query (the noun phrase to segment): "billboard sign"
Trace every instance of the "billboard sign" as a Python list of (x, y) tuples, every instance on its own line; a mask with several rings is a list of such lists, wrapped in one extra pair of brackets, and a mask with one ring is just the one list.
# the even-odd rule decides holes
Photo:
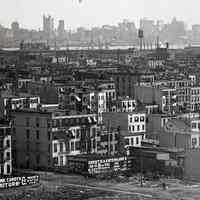
[(24, 186), (29, 185), (33, 185), (39, 183), (39, 176), (35, 175), (37, 176), (30, 176), (16, 177), (4, 178), (0, 179), (0, 189), (6, 189), (14, 187)]
[(169, 153), (157, 153), (156, 156), (157, 161), (158, 160), (167, 161), (171, 158), (169, 158)]

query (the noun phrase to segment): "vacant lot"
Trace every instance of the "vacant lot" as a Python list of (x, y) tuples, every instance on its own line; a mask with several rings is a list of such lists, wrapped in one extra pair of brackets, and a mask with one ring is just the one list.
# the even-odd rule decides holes
[[(105, 181), (92, 178), (85, 178), (81, 176), (73, 175), (67, 175), (41, 172), (40, 175), (41, 179), (39, 184), (34, 186), (30, 186), (5, 190), (0, 191), (0, 199), (10, 200), (15, 199), (20, 200), (87, 200), (102, 200), (107, 199), (126, 200), (130, 199), (131, 200), (200, 200), (200, 184), (187, 184), (183, 182), (177, 180), (167, 179), (159, 181), (153, 181), (145, 182), (143, 187), (140, 187), (140, 183), (138, 177), (133, 177), (125, 179), (122, 177), (121, 179), (109, 180)], [(166, 190), (162, 190), (162, 182), (165, 182), (167, 186)]]

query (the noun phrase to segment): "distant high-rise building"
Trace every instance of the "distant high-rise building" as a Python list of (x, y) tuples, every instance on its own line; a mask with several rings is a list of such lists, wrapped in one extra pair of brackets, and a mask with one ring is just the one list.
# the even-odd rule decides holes
[(59, 20), (58, 25), (57, 34), (58, 32), (58, 37), (61, 39), (63, 39), (65, 35), (65, 25), (64, 20)]
[(169, 44), (182, 44), (186, 43), (186, 34), (185, 25), (183, 21), (179, 21), (175, 18), (173, 18), (172, 22), (168, 24), (165, 24), (159, 36), (162, 41), (167, 41), (171, 43)]
[(185, 25), (183, 21), (177, 21), (176, 18), (173, 18), (172, 22), (171, 23), (172, 31), (174, 31), (174, 34), (178, 36), (184, 36), (185, 34)]
[(18, 22), (14, 22), (11, 24), (11, 28), (13, 32), (18, 31), (19, 31), (19, 23)]
[(152, 36), (155, 31), (155, 29), (154, 20), (145, 19), (141, 19), (140, 22), (140, 29), (144, 31), (144, 36), (147, 37)]
[(122, 40), (128, 41), (132, 41), (134, 37), (137, 37), (137, 30), (135, 26), (135, 23), (133, 22), (131, 22), (126, 19), (124, 19), (123, 22), (119, 23), (118, 25), (119, 39)]
[(164, 21), (162, 20), (157, 20), (156, 24), (157, 28), (157, 31), (161, 31), (164, 27)]
[(200, 24), (195, 24), (193, 25), (192, 26), (192, 41), (195, 42), (199, 42), (200, 40)]
[(15, 39), (18, 39), (19, 38), (19, 34), (20, 30), (19, 23), (15, 21), (15, 22), (12, 23), (11, 26), (12, 33)]
[(185, 25), (183, 21), (179, 21), (175, 18), (174, 17), (172, 21), (170, 25), (169, 23), (168, 30), (172, 39), (172, 42), (175, 43), (180, 42), (182, 41), (184, 36), (185, 36)]
[(47, 18), (44, 14), (43, 19), (43, 31), (46, 38), (47, 39), (49, 39), (53, 37), (54, 33), (54, 18), (50, 17), (52, 16), (47, 16)]

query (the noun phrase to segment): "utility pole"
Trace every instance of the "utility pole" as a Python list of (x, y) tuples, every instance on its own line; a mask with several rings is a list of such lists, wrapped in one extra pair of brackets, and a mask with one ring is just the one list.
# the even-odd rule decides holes
[(107, 128), (108, 134), (108, 155), (110, 155), (111, 154), (110, 149), (111, 142), (110, 141), (110, 135), (111, 129), (110, 120), (108, 120), (108, 130)]
[(140, 149), (140, 186), (143, 187), (143, 158), (142, 149)]
[(156, 41), (156, 46), (158, 50), (160, 47), (159, 40), (159, 36), (157, 36)]

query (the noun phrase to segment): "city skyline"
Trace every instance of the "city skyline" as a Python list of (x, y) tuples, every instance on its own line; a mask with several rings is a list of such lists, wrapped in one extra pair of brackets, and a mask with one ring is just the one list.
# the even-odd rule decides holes
[[(192, 24), (198, 24), (200, 22), (196, 13), (198, 13), (198, 6), (193, 6), (198, 4), (192, 0), (190, 2), (177, 0), (175, 1), (169, 0), (162, 2), (158, 0), (154, 0), (150, 2), (145, 2), (145, 0), (140, 1), (124, 0), (109, 0), (109, 2), (105, 0), (84, 0), (80, 4), (78, 0), (67, 0), (69, 1), (60, 0), (59, 4), (54, 0), (49, 1), (45, 0), (41, 1), (37, 0), (28, 2), (24, 0), (9, 0), (4, 2), (0, 9), (1, 13), (0, 23), (5, 26), (9, 28), (13, 21), (18, 21), (21, 27), (31, 29), (42, 29), (42, 18), (43, 14), (48, 14), (56, 19), (56, 26), (59, 19), (65, 20), (66, 25), (66, 29), (75, 29), (78, 27), (82, 27), (91, 28), (97, 26), (101, 26), (107, 24), (111, 25), (115, 25), (124, 19), (127, 19), (135, 22), (137, 27), (139, 26), (139, 20), (142, 18), (146, 18), (156, 20), (161, 19), (168, 23), (175, 17), (179, 20), (183, 20), (190, 28)], [(188, 12), (189, 13), (186, 17), (184, 14)], [(8, 16), (8, 9), (10, 13)], [(103, 11), (104, 15), (101, 15)], [(157, 8), (155, 12), (155, 7)]]

